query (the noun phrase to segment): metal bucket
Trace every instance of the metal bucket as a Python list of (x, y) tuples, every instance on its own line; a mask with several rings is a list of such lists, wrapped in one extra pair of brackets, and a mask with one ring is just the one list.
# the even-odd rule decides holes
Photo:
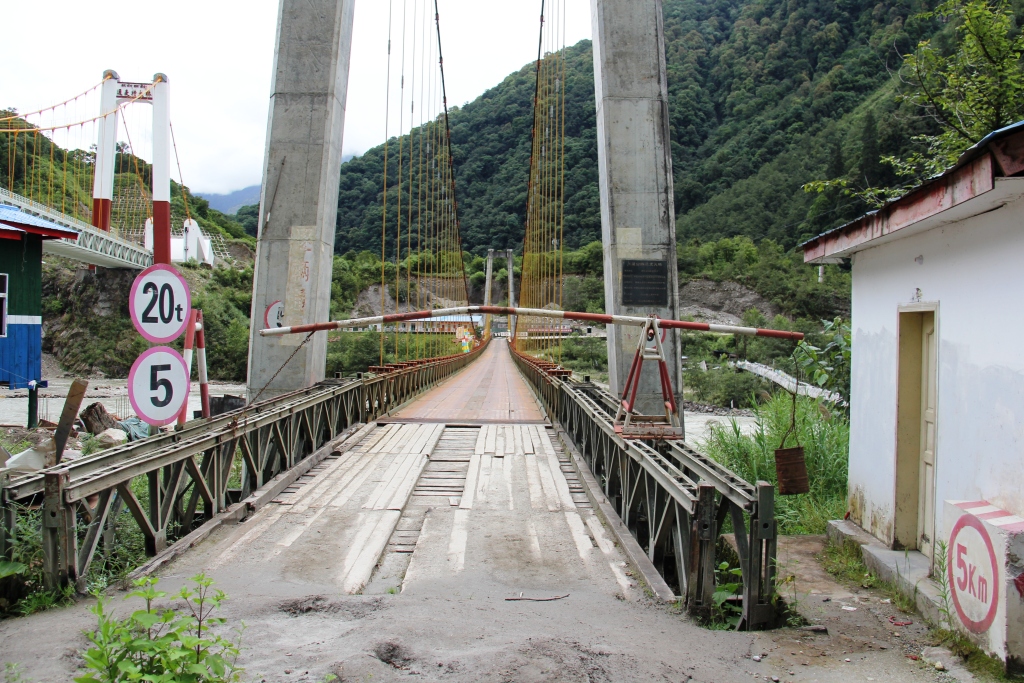
[(809, 492), (809, 484), (805, 460), (804, 449), (801, 445), (796, 447), (775, 449), (775, 461), (779, 491), (780, 495), (789, 495), (804, 494)]

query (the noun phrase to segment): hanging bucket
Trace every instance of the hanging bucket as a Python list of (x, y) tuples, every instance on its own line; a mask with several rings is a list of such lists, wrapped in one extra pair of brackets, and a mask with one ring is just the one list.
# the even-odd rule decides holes
[(788, 448), (780, 448), (775, 450), (775, 462), (779, 491), (780, 495), (792, 495), (809, 493), (809, 484), (805, 460), (804, 448), (800, 446)]

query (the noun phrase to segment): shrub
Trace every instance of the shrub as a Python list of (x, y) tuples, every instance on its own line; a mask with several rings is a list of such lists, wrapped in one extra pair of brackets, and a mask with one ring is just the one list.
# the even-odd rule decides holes
[(157, 578), (147, 576), (135, 582), (136, 589), (127, 596), (145, 599), (145, 609), (137, 610), (121, 621), (106, 610), (107, 600), (100, 598), (92, 611), (98, 616), (98, 626), (95, 632), (86, 635), (93, 644), (84, 654), (86, 673), (74, 679), (78, 683), (115, 683), (140, 680), (171, 683), (214, 683), (241, 680), (242, 669), (236, 664), (240, 650), (240, 637), (234, 642), (211, 632), (212, 627), (224, 625), (225, 619), (212, 616), (226, 597), (223, 592), (212, 588), (212, 580), (202, 574), (192, 578), (193, 586), (183, 588), (174, 597), (184, 601), (188, 612), (153, 607), (155, 600), (165, 597), (166, 593), (156, 590)]
[[(849, 420), (844, 414), (833, 411), (820, 402), (802, 396), (797, 402), (795, 436), (788, 436), (787, 445), (804, 445), (810, 490), (808, 494), (796, 496), (780, 496), (776, 498), (775, 511), (781, 534), (824, 533), (828, 520), (842, 517), (846, 504), (848, 472)], [(792, 395), (781, 392), (755, 408), (756, 428), (752, 435), (744, 435), (734, 420), (729, 427), (713, 426), (710, 435), (703, 446), (706, 453), (751, 483), (761, 480), (777, 484), (774, 461), (774, 450), (778, 448), (791, 423)]]

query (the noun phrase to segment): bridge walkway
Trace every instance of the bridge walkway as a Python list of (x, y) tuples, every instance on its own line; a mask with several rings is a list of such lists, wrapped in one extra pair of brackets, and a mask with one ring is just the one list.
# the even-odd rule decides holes
[(627, 596), (634, 589), (610, 536), (596, 517), (561, 444), (553, 436), (531, 392), (509, 358), (505, 344), (497, 342), (478, 361), (385, 420), (365, 428), (248, 521), (202, 545), (199, 553), (179, 561), (229, 579), (243, 579), (256, 570), (270, 581), (294, 583), (347, 594), (413, 590), (465, 573), (482, 572), (520, 589), (552, 589), (553, 584), (583, 577)]

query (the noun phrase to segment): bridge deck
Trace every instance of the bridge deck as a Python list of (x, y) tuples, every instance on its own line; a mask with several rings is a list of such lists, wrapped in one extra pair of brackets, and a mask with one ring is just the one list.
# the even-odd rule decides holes
[[(321, 682), (329, 672), (346, 681), (533, 681), (688, 681), (738, 683), (751, 680), (751, 654), (780, 648), (770, 634), (709, 632), (646, 599), (609, 534), (591, 508), (550, 425), (528, 423), (540, 415), (500, 341), (477, 361), (400, 412), (401, 421), (374, 423), (332, 450), (331, 455), (244, 523), (215, 529), (208, 539), (160, 570), (161, 588), (171, 595), (192, 576), (205, 571), (229, 597), (220, 613), (233, 625), (245, 621), (242, 662), (247, 668), (245, 680)], [(83, 631), (97, 624), (86, 603), (0, 622), (0, 659), (21, 662), (29, 680), (70, 681), (81, 660), (72, 654), (86, 646)], [(787, 680), (833, 682), (857, 679), (924, 681), (928, 674), (906, 671), (902, 651), (894, 647), (890, 659), (864, 660), (856, 671), (836, 657), (809, 657), (814, 666)], [(825, 655), (850, 649), (847, 640), (818, 645), (789, 638), (783, 649)], [(764, 672), (785, 673), (783, 653), (775, 653)], [(120, 617), (136, 607), (115, 598), (109, 605)], [(526, 421), (500, 423), (494, 409)], [(520, 597), (561, 599), (546, 602), (508, 601)], [(498, 410), (481, 402), (505, 401)]]
[[(387, 422), (371, 426), (357, 443), (345, 444), (254, 517), (181, 562), (214, 571), (220, 580), (242, 580), (256, 570), (268, 581), (307, 584), (331, 592), (347, 593), (421, 590), (437, 581), (467, 572), (491, 573), (506, 560), (502, 580), (528, 590), (533, 582), (523, 578), (553, 572), (558, 582), (596, 579), (608, 592), (629, 595), (634, 587), (621, 568), (622, 558), (594, 514), (561, 445), (553, 437), (529, 389), (511, 361), (505, 343), (494, 343), (481, 359), (404, 408)], [(535, 587), (553, 588), (548, 579)]]
[(543, 422), (544, 418), (531, 390), (516, 368), (508, 351), (507, 341), (495, 340), (485, 350), (480, 360), (471, 364), (458, 375), (434, 388), (395, 414), (394, 419), (398, 421), (442, 421), (455, 423), (522, 422)]
[[(565, 452), (510, 358), (505, 344), (499, 342), (463, 371), (340, 449), (244, 524), (221, 530), (170, 567), (175, 576), (183, 578), (205, 570), (242, 608), (248, 634), (273, 644), (252, 655), (272, 671), (289, 667), (289, 651), (347, 659), (346, 673), (381, 676), (378, 663), (356, 654), (389, 635), (412, 648), (434, 650), (447, 664), (453, 639), (466, 646), (485, 636), (525, 642), (540, 633), (552, 634), (642, 596), (610, 534), (593, 512)], [(388, 609), (387, 613), (353, 639), (349, 624), (304, 636), (290, 646), (278, 630), (280, 618), (266, 615), (268, 598), (280, 602), (286, 612)], [(546, 603), (506, 602), (504, 598), (565, 596), (554, 610)], [(368, 603), (357, 594), (384, 596)], [(554, 613), (559, 627), (548, 623)]]

